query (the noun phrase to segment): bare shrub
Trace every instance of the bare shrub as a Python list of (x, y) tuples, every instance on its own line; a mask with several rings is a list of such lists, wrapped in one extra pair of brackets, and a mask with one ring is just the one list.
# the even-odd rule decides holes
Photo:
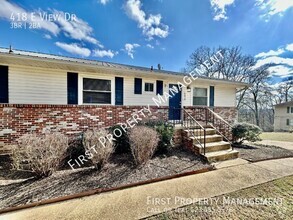
[(139, 165), (145, 164), (153, 155), (158, 145), (158, 143), (160, 139), (159, 134), (154, 129), (144, 126), (135, 126), (129, 133), (129, 138), (131, 150), (132, 153), (136, 164)]
[(50, 175), (58, 169), (60, 162), (65, 158), (68, 145), (68, 138), (64, 134), (58, 133), (50, 133), (46, 134), (39, 135), (35, 134), (28, 134), (24, 135), (18, 139), (18, 145), (13, 149), (12, 154), (12, 158), (13, 164), (16, 169), (30, 170), (34, 172), (38, 177), (46, 177)]
[(102, 169), (107, 162), (108, 162), (109, 158), (113, 152), (114, 151), (114, 147), (112, 142), (111, 142), (107, 140), (103, 145), (100, 141), (100, 138), (105, 138), (109, 133), (106, 129), (102, 128), (103, 129), (95, 130), (89, 130), (84, 133), (83, 138), (83, 144), (86, 151), (86, 152), (90, 152), (90, 156), (89, 159), (91, 159), (93, 163), (98, 170)]

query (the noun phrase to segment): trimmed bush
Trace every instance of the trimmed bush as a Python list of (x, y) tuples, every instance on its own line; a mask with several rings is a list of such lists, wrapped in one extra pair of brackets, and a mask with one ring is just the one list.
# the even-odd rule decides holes
[(114, 136), (114, 138), (115, 138), (114, 142), (115, 148), (115, 153), (119, 154), (126, 153), (132, 152), (131, 151), (129, 141), (128, 134), (122, 128), (121, 130), (121, 126), (117, 125), (114, 126), (110, 128), (112, 129), (110, 129), (113, 134), (114, 135), (114, 133), (113, 133), (115, 129), (119, 129), (121, 133), (123, 134), (119, 137)]
[(64, 135), (60, 133), (50, 133), (42, 135), (32, 134), (27, 134), (18, 139), (18, 146), (12, 150), (12, 156), (13, 164), (16, 169), (30, 170), (34, 172), (37, 177), (46, 177), (50, 175), (57, 170), (59, 166), (61, 161), (65, 158), (68, 146), (68, 138)]
[(93, 163), (95, 166), (95, 168), (99, 170), (102, 169), (109, 159), (114, 150), (113, 143), (107, 140), (104, 145), (100, 142), (100, 138), (106, 138), (106, 137), (109, 133), (109, 131), (103, 128), (102, 129), (96, 130), (90, 130), (86, 131), (83, 135), (83, 145), (86, 151), (91, 152), (91, 154), (89, 158)]
[(145, 164), (153, 155), (158, 145), (159, 139), (160, 141), (159, 135), (155, 130), (149, 127), (143, 126), (137, 126), (130, 130), (128, 137), (129, 136), (130, 145), (132, 154), (134, 158), (136, 164), (139, 165)]
[[(68, 142), (68, 147), (66, 155), (68, 155), (64, 159), (61, 164), (62, 164), (61, 168), (63, 169), (67, 169), (71, 167), (69, 165), (68, 162), (70, 160), (75, 160), (79, 161), (79, 158), (77, 158), (81, 155), (85, 155), (85, 149), (82, 142), (83, 142), (83, 132), (82, 134), (71, 136), (69, 137)], [(88, 167), (93, 165), (91, 160), (88, 161), (81, 164)]]
[(259, 136), (261, 134), (262, 130), (257, 126), (252, 124), (246, 123), (236, 123), (232, 128), (232, 132), (234, 141), (239, 144), (242, 144), (245, 140), (248, 141), (253, 142), (261, 140)]
[(171, 145), (171, 141), (174, 133), (174, 127), (171, 125), (162, 121), (150, 120), (140, 124), (156, 129), (155, 130), (159, 133), (160, 138), (156, 152), (156, 153), (161, 154), (167, 153)]

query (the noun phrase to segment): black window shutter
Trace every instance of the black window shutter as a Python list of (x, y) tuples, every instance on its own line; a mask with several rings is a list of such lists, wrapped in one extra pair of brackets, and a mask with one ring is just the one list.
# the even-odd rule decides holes
[(7, 103), (9, 102), (9, 98), (8, 81), (8, 66), (0, 66), (0, 103)]
[(68, 104), (78, 104), (78, 73), (74, 73), (68, 72), (67, 75), (67, 96)]
[(124, 83), (124, 79), (121, 77), (115, 77), (115, 105), (123, 105), (124, 94), (123, 91)]
[(156, 91), (157, 89), (156, 94), (164, 95), (163, 94), (163, 81), (157, 80), (156, 83)]
[(214, 86), (210, 86), (210, 98), (209, 103), (210, 101), (209, 105), (210, 107), (214, 107), (214, 100), (215, 90)]
[(142, 79), (140, 78), (135, 78), (134, 81), (134, 85), (135, 83), (134, 88), (134, 94), (142, 94)]

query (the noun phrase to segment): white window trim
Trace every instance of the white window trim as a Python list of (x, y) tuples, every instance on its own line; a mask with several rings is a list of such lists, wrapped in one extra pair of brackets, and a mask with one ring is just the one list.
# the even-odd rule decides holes
[[(156, 91), (156, 82), (154, 81), (150, 81), (146, 80), (146, 82), (143, 78), (142, 83), (143, 81), (143, 93), (148, 94), (154, 94)], [(146, 87), (145, 89), (145, 85), (146, 83), (150, 83), (153, 84), (153, 91), (145, 91)]]
[[(210, 86), (198, 85), (200, 86), (193, 86), (192, 89), (190, 97), (191, 106), (199, 107), (209, 107), (210, 105)], [(202, 88), (207, 89), (207, 104), (206, 106), (204, 105), (194, 105), (193, 102), (193, 92), (195, 88)]]
[[(96, 76), (89, 74), (84, 73), (80, 73), (79, 76), (78, 83), (79, 97), (78, 95), (79, 100), (78, 104), (81, 105), (101, 105), (99, 106), (114, 105), (115, 103), (115, 77), (97, 76)], [(93, 79), (110, 80), (111, 82), (111, 91), (106, 91), (110, 93), (111, 93), (111, 103), (107, 104), (91, 103), (83, 103), (83, 79), (86, 78)]]

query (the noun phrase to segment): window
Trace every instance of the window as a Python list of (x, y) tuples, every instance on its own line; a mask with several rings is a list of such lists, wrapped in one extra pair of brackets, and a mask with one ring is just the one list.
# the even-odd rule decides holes
[(84, 78), (83, 81), (83, 103), (90, 104), (111, 104), (111, 81), (109, 80), (95, 79)]
[(289, 126), (293, 126), (293, 119), (287, 119), (286, 121), (286, 125)]
[(193, 105), (200, 106), (207, 106), (207, 99), (208, 101), (207, 92), (207, 88), (194, 88), (193, 93)]
[(145, 91), (148, 92), (153, 92), (154, 90), (154, 84), (152, 83), (145, 83)]
[(142, 94), (142, 79), (140, 78), (135, 78), (134, 81), (134, 94)]
[(293, 113), (293, 107), (287, 107), (287, 113)]

